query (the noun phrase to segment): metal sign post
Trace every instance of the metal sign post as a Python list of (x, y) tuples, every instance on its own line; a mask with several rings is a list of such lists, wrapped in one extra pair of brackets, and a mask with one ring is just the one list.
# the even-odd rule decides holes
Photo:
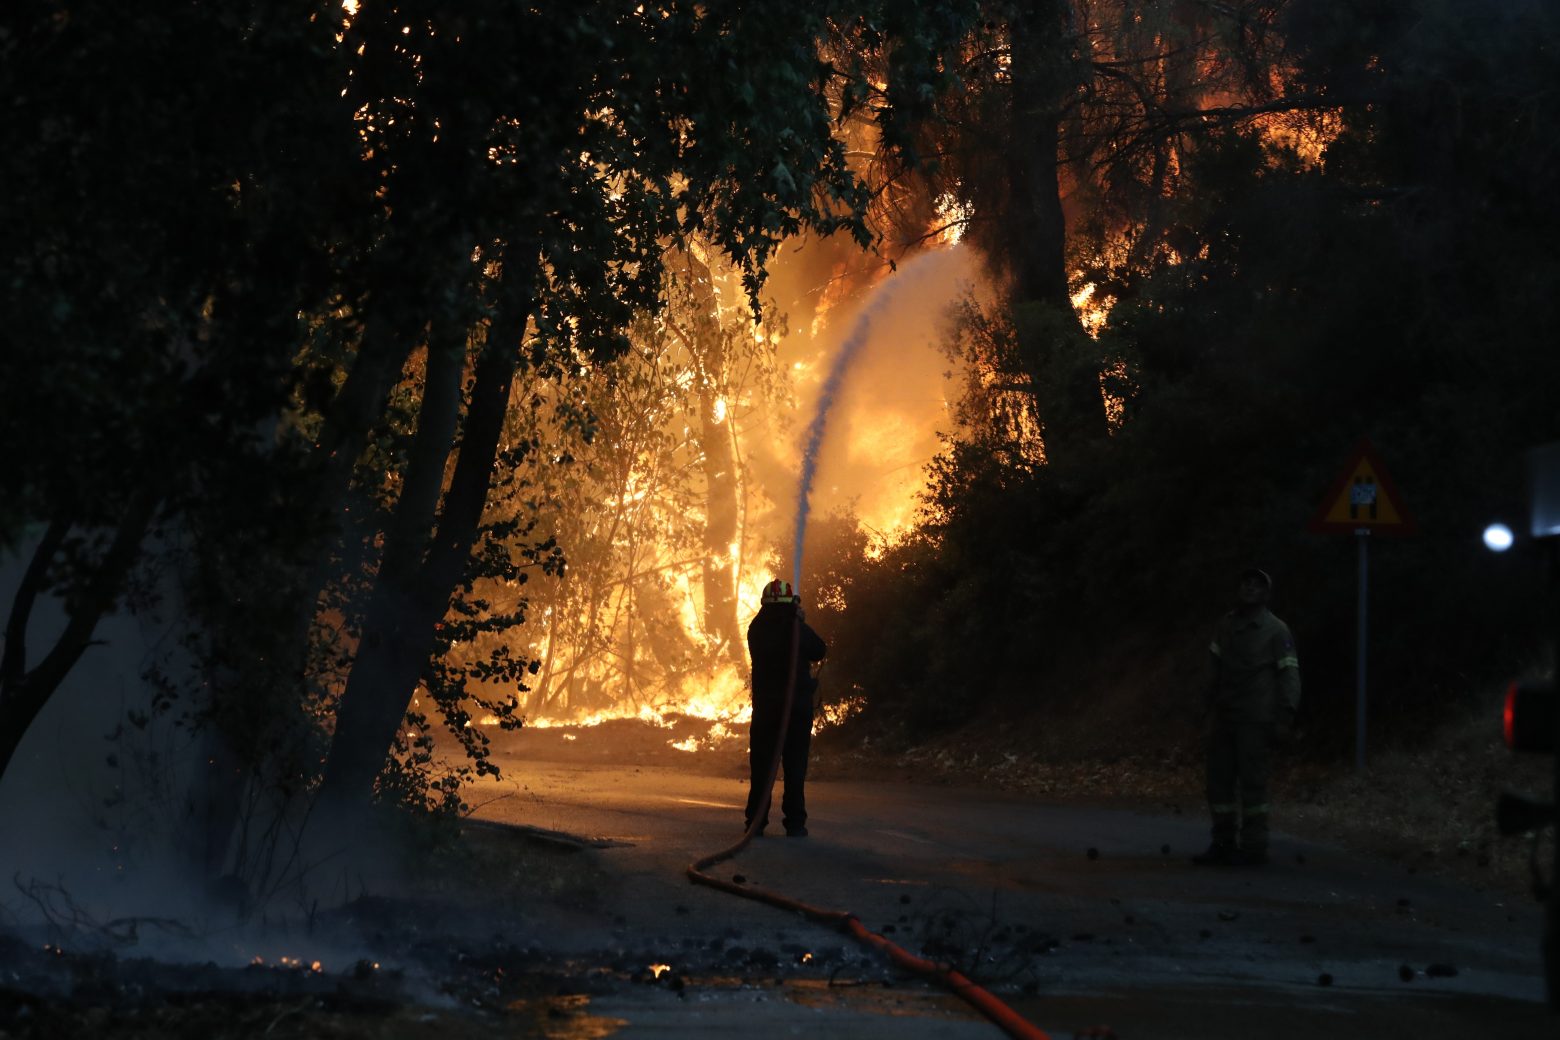
[(1368, 528), (1360, 528), (1355, 531), (1358, 548), (1357, 638), (1355, 769), (1361, 773), (1365, 770), (1366, 753), (1367, 699), (1368, 595), (1368, 549), (1370, 532)]
[(1393, 484), (1368, 441), (1362, 440), (1349, 464), (1332, 486), (1307, 528), (1316, 533), (1352, 533), (1356, 538), (1358, 556), (1355, 768), (1362, 773), (1366, 768), (1368, 630), (1368, 592), (1369, 542), (1372, 534), (1410, 534), (1416, 528)]

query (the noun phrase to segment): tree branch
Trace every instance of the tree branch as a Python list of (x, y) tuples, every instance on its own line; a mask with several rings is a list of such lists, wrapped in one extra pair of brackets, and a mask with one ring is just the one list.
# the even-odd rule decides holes
[(42, 590), (49, 565), (71, 525), (57, 516), (49, 525), (42, 539), (36, 548), (15, 595), (5, 634), (4, 656), (0, 660), (0, 703), (13, 693), (26, 672), (26, 632), (32, 609), (38, 593)]

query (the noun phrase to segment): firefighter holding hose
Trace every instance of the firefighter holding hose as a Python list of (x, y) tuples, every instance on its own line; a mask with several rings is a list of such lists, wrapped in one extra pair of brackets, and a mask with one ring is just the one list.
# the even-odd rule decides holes
[[(747, 826), (751, 829), (756, 815), (763, 813), (754, 835), (762, 834), (768, 822), (768, 806), (774, 758), (778, 745), (785, 783), (781, 805), (786, 835), (805, 838), (807, 816), (804, 791), (817, 685), (811, 666), (824, 658), (828, 647), (805, 621), (799, 598), (789, 582), (776, 579), (764, 587), (760, 610), (748, 627), (747, 638), (752, 668), (752, 720), (750, 730), (750, 791), (745, 812)], [(788, 715), (785, 708), (788, 681), (792, 691)]]
[(1237, 606), (1221, 618), (1210, 646), (1212, 664), (1205, 709), (1208, 718), (1207, 793), (1212, 819), (1212, 841), (1207, 851), (1192, 858), (1199, 865), (1262, 865), (1268, 862), (1269, 816), (1268, 779), (1272, 745), (1289, 737), (1300, 698), (1299, 664), (1293, 638), (1287, 625), (1267, 609), (1273, 582), (1266, 572), (1250, 567), (1239, 575)]

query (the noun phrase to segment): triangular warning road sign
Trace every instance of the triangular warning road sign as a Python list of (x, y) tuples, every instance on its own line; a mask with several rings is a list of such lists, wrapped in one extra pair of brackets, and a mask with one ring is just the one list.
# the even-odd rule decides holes
[(1367, 531), (1373, 534), (1411, 534), (1417, 530), (1417, 525), (1408, 513), (1396, 488), (1368, 440), (1362, 440), (1342, 475), (1334, 484), (1308, 525), (1309, 530), (1319, 533), (1352, 533)]

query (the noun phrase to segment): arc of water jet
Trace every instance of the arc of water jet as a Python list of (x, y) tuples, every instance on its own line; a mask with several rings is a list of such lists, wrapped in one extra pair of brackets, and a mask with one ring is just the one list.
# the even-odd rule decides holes
[(826, 433), (828, 417), (851, 364), (867, 342), (874, 320), (906, 289), (922, 278), (937, 254), (923, 254), (903, 266), (874, 292), (874, 297), (858, 316), (834, 360), (822, 388), (814, 417), (807, 429), (799, 484), (793, 555), (793, 589), (800, 589), (804, 541), (810, 509), (810, 499), (821, 447)]

